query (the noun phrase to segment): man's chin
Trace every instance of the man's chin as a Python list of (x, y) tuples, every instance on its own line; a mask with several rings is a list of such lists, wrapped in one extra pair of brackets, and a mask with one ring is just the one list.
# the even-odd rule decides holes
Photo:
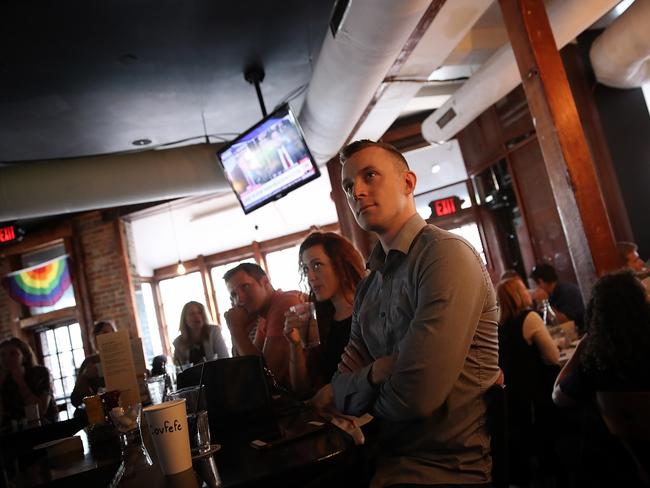
[(363, 215), (362, 216), (358, 216), (357, 215), (356, 220), (359, 226), (364, 230), (368, 232), (373, 232), (377, 233), (380, 227), (371, 220), (369, 220), (365, 219)]

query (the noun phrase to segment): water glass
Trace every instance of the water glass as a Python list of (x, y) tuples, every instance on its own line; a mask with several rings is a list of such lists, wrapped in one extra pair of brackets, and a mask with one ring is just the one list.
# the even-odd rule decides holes
[(146, 382), (151, 402), (155, 405), (163, 402), (164, 398), (165, 390), (165, 375), (159, 375), (147, 379)]
[(186, 399), (187, 421), (189, 430), (191, 450), (193, 454), (202, 454), (206, 452), (210, 449), (210, 435), (206, 396), (205, 395), (205, 386), (194, 386), (181, 389), (168, 395), (169, 399)]

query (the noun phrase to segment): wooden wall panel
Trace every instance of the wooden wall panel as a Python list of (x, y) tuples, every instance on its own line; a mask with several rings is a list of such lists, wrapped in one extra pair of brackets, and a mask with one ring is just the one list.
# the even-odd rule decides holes
[(575, 282), (576, 278), (559, 216), (555, 205), (542, 154), (539, 144), (534, 140), (513, 151), (509, 156), (514, 179), (517, 189), (520, 207), (525, 214), (529, 234), (535, 257), (538, 262), (545, 261), (551, 263), (556, 269), (561, 280)]

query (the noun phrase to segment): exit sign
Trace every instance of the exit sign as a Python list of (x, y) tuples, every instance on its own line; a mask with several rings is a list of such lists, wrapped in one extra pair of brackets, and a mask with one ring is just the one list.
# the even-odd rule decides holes
[(24, 235), (24, 231), (22, 228), (12, 225), (8, 226), (0, 227), (0, 244), (9, 244), (13, 243), (18, 242), (22, 239)]
[(461, 199), (456, 196), (446, 198), (432, 201), (429, 205), (432, 211), (432, 217), (440, 217), (445, 216), (452, 215), (460, 211), (461, 207)]

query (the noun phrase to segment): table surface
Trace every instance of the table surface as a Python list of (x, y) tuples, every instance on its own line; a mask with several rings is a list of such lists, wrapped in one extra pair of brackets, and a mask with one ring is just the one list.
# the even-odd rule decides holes
[[(327, 422), (322, 429), (272, 448), (260, 450), (251, 447), (248, 440), (234, 440), (225, 442), (213, 456), (223, 488), (262, 485), (266, 486), (281, 485), (300, 486), (299, 479), (309, 479), (319, 472), (340, 461), (351, 444), (351, 439), (344, 433)], [(119, 452), (114, 449), (97, 452), (91, 451), (85, 430), (77, 432), (84, 445), (84, 455), (56, 466), (49, 464), (46, 458), (41, 458), (27, 467), (15, 481), (17, 485), (26, 487), (88, 484), (105, 487), (113, 477), (121, 461)], [(142, 475), (132, 486), (187, 486), (187, 473), (180, 476), (184, 481), (179, 484), (178, 477), (163, 477), (154, 463), (153, 469)], [(277, 419), (283, 429), (317, 418), (314, 413), (306, 409)], [(143, 428), (143, 436), (149, 452), (155, 464), (155, 451)]]

